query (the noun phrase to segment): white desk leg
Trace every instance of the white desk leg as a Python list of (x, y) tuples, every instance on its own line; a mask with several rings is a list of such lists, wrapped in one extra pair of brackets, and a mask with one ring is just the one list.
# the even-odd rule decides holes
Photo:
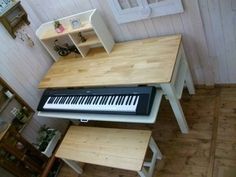
[(79, 174), (82, 174), (83, 172), (82, 168), (78, 165), (75, 161), (62, 158), (63, 161), (74, 170)]
[(186, 77), (185, 75), (186, 79), (185, 77), (186, 81), (186, 85), (188, 89), (190, 95), (191, 94), (195, 94), (195, 90), (191, 74), (187, 60), (184, 50), (182, 44), (181, 46), (181, 56), (184, 61), (184, 65), (185, 64), (187, 69), (186, 72)]
[(173, 87), (172, 88), (171, 84), (161, 84), (161, 87), (164, 92), (168, 98), (171, 105), (173, 111), (175, 115), (177, 121), (182, 133), (188, 133), (189, 130), (188, 127), (183, 111), (180, 103), (176, 95), (175, 94)]
[(191, 94), (195, 94), (195, 90), (193, 82), (190, 71), (188, 66), (187, 65), (186, 79), (186, 85), (188, 89), (190, 95)]

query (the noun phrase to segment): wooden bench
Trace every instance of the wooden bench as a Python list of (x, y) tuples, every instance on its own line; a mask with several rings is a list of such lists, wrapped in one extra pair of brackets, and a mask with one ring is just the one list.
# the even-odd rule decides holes
[[(161, 159), (162, 155), (160, 151), (155, 142), (151, 136), (151, 131), (147, 130), (131, 130), (125, 129), (103, 128), (90, 127), (76, 126), (71, 126), (65, 136), (61, 144), (56, 153), (56, 157), (60, 158), (78, 173), (80, 174), (84, 171), (80, 167), (76, 162), (80, 162), (99, 165), (116, 168), (128, 170), (137, 171), (141, 177), (151, 177), (153, 173), (156, 161), (156, 159)], [(148, 145), (153, 153), (152, 158), (150, 162), (144, 162), (144, 160)]]

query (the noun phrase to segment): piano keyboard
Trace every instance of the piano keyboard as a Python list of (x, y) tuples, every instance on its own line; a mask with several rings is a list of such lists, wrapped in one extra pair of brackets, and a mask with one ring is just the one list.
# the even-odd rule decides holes
[(156, 92), (153, 102), (152, 108), (150, 113), (147, 115), (139, 115), (113, 114), (101, 114), (103, 113), (97, 114), (89, 113), (67, 112), (56, 112), (40, 111), (38, 112), (38, 116), (63, 119), (69, 119), (76, 122), (77, 120), (82, 122), (95, 121), (102, 121), (119, 122), (138, 123), (154, 123), (156, 120), (161, 101), (163, 94), (163, 92), (159, 89), (157, 89)]
[(76, 112), (99, 113), (106, 113), (129, 114), (149, 114), (151, 105), (155, 94), (155, 89), (152, 87), (130, 87), (126, 88), (105, 88), (89, 89), (57, 90), (46, 90), (42, 98), (38, 107), (38, 111), (48, 111), (71, 112)]

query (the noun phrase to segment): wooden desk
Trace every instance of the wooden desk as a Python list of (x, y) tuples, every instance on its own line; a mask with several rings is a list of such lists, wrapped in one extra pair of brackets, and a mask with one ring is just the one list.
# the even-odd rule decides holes
[(186, 83), (190, 94), (194, 94), (195, 92), (191, 76), (181, 41), (181, 35), (174, 35), (165, 37), (155, 38), (119, 43), (115, 44), (112, 51), (109, 55), (103, 49), (93, 49), (84, 59), (80, 58), (66, 59), (60, 60), (53, 65), (40, 83), (39, 88), (57, 88), (80, 87), (110, 86), (135, 85), (152, 85), (161, 88), (166, 96), (169, 100), (182, 133), (188, 133), (188, 127), (179, 100), (181, 97), (183, 88)]
[[(155, 166), (156, 159), (161, 159), (162, 155), (159, 149), (151, 137), (151, 131), (147, 130), (132, 130), (124, 129), (102, 128), (89, 127), (75, 126), (71, 126), (65, 136), (55, 156), (61, 158), (71, 167), (80, 174), (82, 170), (76, 162), (81, 162), (93, 164), (122, 169), (136, 171), (140, 174), (141, 177), (151, 177)], [(144, 160), (148, 146), (149, 146), (153, 153), (152, 161), (144, 163)], [(147, 172), (143, 166), (147, 166), (148, 163), (149, 170)]]

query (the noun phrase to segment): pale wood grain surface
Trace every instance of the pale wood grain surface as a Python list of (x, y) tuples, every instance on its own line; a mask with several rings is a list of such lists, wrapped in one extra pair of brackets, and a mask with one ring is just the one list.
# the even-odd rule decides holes
[(53, 65), (39, 85), (39, 88), (55, 88), (72, 87), (95, 86), (105, 86), (135, 84), (149, 84), (166, 83), (170, 82), (174, 69), (179, 48), (181, 41), (181, 35), (172, 35), (174, 36), (169, 36), (157, 38), (152, 38), (115, 44), (115, 45), (112, 51), (109, 55), (104, 51), (98, 50), (91, 51), (86, 58), (63, 59), (53, 64)]
[(121, 129), (101, 128), (89, 127), (75, 126), (71, 126), (65, 136), (56, 154), (57, 157), (68, 159), (76, 161), (106, 166), (111, 167), (137, 171), (141, 170), (143, 162), (149, 142), (151, 131), (147, 130), (133, 130)]
[[(185, 92), (181, 101), (190, 129), (189, 134), (181, 134), (175, 121), (174, 116), (167, 100), (163, 100), (162, 104), (161, 104), (157, 122), (153, 125), (127, 124), (118, 123), (92, 122), (86, 123), (87, 126), (97, 126), (117, 128), (136, 129), (145, 129), (152, 130), (152, 135), (160, 149), (163, 155), (163, 159), (157, 163), (155, 172), (153, 176), (158, 177), (236, 177), (236, 159), (236, 131), (235, 127), (236, 123), (236, 118), (235, 114), (236, 110), (236, 88), (218, 88), (214, 89), (197, 89), (196, 94), (191, 97)], [(129, 171), (87, 164), (81, 177), (116, 177), (120, 176), (127, 177), (137, 177), (136, 173)], [(59, 177), (65, 177), (69, 176), (68, 173), (61, 173)], [(148, 158), (149, 153), (147, 153)]]

